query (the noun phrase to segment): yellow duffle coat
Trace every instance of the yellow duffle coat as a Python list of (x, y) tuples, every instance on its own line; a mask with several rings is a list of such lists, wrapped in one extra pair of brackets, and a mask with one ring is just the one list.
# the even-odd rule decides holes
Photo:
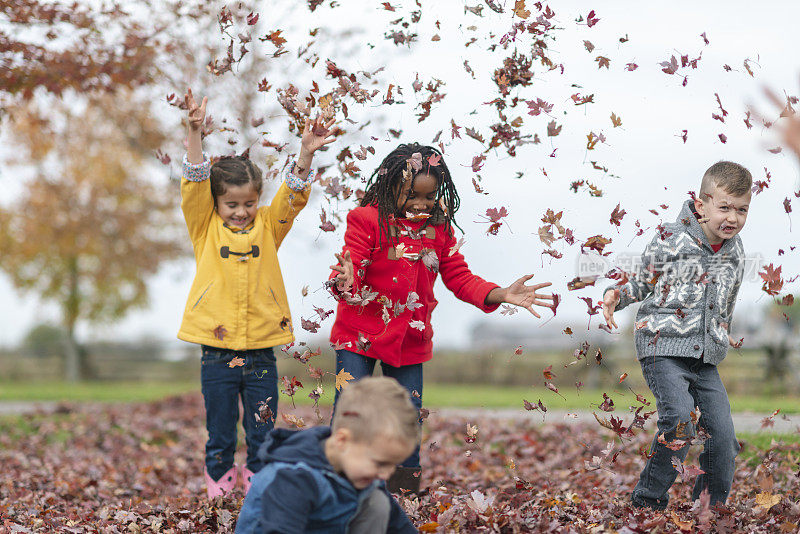
[(278, 248), (291, 227), (294, 219), (307, 202), (310, 189), (300, 192), (291, 190), (284, 181), (269, 206), (260, 207), (251, 226), (243, 230), (233, 229), (225, 225), (215, 208), (209, 180), (191, 181), (183, 177), (181, 183), (182, 208), (195, 255), (197, 270), (186, 305), (178, 338), (190, 342), (234, 350), (262, 349), (294, 341), (291, 316), (277, 255)]

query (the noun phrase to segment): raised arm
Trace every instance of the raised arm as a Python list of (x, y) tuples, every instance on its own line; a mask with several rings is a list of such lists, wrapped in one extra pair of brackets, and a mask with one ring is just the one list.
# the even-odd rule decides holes
[(317, 150), (334, 141), (337, 129), (331, 127), (336, 123), (333, 119), (326, 122), (318, 116), (315, 120), (307, 119), (301, 137), (301, 149), (297, 159), (291, 166), (288, 171), (284, 182), (279, 189), (269, 206), (264, 208), (265, 212), (264, 220), (272, 232), (277, 248), (290, 229), (294, 219), (307, 203), (311, 185), (314, 181), (315, 175), (311, 168), (314, 155)]
[(205, 120), (207, 97), (203, 98), (202, 103), (198, 106), (193, 96), (191, 89), (188, 89), (184, 99), (188, 112), (187, 153), (183, 161), (181, 187), (181, 206), (193, 246), (197, 252), (199, 243), (204, 239), (214, 211), (213, 197), (211, 191), (209, 178), (210, 174), (210, 162), (204, 155), (202, 151), (202, 126)]

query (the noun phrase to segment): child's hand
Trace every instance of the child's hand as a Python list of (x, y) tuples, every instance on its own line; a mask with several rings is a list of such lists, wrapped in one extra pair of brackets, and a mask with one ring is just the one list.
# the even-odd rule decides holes
[(775, 105), (780, 112), (781, 116), (786, 118), (782, 121), (781, 132), (784, 145), (791, 149), (800, 158), (800, 117), (788, 103), (780, 99), (777, 94), (767, 87), (765, 91), (768, 97)]
[(340, 273), (335, 277), (337, 288), (340, 292), (348, 291), (352, 286), (354, 279), (354, 274), (353, 264), (350, 255), (350, 251), (348, 250), (341, 254), (335, 254), (336, 259), (338, 260), (338, 265), (332, 265), (331, 269)]
[(203, 97), (202, 102), (199, 107), (193, 96), (191, 88), (189, 88), (184, 98), (184, 102), (188, 110), (188, 120), (190, 129), (194, 132), (201, 130), (205, 120), (207, 97)]
[(533, 306), (552, 307), (552, 303), (544, 302), (545, 300), (553, 301), (553, 294), (543, 294), (537, 293), (538, 290), (550, 286), (551, 282), (546, 282), (529, 286), (524, 284), (534, 276), (532, 275), (525, 275), (517, 280), (508, 287), (502, 290), (502, 302), (523, 307), (529, 310), (536, 318), (542, 317), (534, 310)]
[(602, 305), (603, 315), (609, 328), (618, 328), (613, 316), (614, 311), (620, 300), (620, 294), (619, 289), (610, 289), (605, 293)]
[(330, 129), (335, 123), (335, 119), (325, 120), (321, 115), (314, 119), (306, 119), (301, 138), (301, 152), (311, 155), (320, 148), (335, 141), (335, 135), (339, 129)]
[(737, 341), (732, 338), (729, 333), (728, 338), (730, 347), (737, 349), (742, 347), (743, 346), (744, 338), (742, 338)]

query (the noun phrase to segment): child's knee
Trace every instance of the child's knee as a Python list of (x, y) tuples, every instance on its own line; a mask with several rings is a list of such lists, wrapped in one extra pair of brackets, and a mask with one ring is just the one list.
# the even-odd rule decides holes
[(359, 505), (359, 509), (349, 525), (348, 532), (351, 534), (372, 534), (376, 532), (386, 532), (388, 526), (391, 513), (391, 503), (387, 494), (379, 489), (376, 489)]
[(388, 496), (384, 491), (376, 490), (371, 493), (366, 502), (365, 506), (368, 511), (369, 515), (376, 517), (386, 517), (388, 520), (391, 510), (391, 504)]
[(689, 413), (682, 414), (678, 412), (668, 412), (659, 417), (658, 424), (659, 430), (671, 439), (677, 439), (686, 440), (695, 437), (696, 433), (695, 425), (692, 422)]

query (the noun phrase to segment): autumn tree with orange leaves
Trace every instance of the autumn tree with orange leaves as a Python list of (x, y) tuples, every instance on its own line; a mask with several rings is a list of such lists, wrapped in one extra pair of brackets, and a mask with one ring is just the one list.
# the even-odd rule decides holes
[(163, 262), (178, 257), (185, 241), (176, 224), (174, 213), (178, 194), (147, 178), (146, 164), (163, 139), (158, 125), (135, 100), (127, 100), (122, 94), (102, 97), (83, 109), (75, 110), (62, 103), (56, 105), (59, 126), (42, 120), (32, 107), (17, 110), (11, 122), (12, 135), (23, 159), (36, 165), (35, 177), (26, 182), (24, 192), (10, 207), (0, 209), (0, 266), (18, 288), (35, 293), (58, 304), (69, 340), (66, 350), (66, 377), (73, 382), (86, 375), (86, 364), (75, 341), (75, 325), (80, 320), (95, 322), (119, 318), (132, 308), (147, 303), (146, 277), (155, 273)]

